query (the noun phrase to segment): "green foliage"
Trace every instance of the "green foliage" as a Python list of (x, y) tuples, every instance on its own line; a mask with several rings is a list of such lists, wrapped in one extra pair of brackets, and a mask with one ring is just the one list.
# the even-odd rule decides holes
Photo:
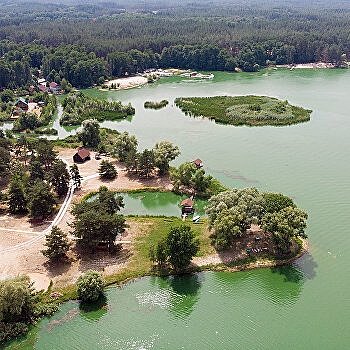
[(0, 146), (0, 176), (2, 177), (7, 175), (9, 171), (11, 159), (10, 151), (7, 149), (7, 146), (4, 141), (3, 145), (6, 146), (6, 147)]
[(129, 154), (136, 154), (137, 150), (137, 145), (138, 143), (136, 137), (132, 135), (130, 135), (126, 132), (122, 132), (124, 133), (119, 134), (115, 140), (114, 153), (121, 162), (125, 162), (128, 157)]
[[(174, 4), (170, 1), (162, 1), (158, 7), (163, 9), (155, 15), (151, 13), (156, 7), (153, 2), (143, 4), (142, 8), (133, 2), (122, 1), (119, 7), (127, 9), (127, 15), (117, 15), (121, 10), (110, 4), (68, 4), (57, 6), (53, 4), (12, 2), (4, 7), (0, 15), (1, 37), (7, 39), (0, 42), (0, 88), (26, 87), (36, 82), (31, 73), (36, 77), (40, 68), (45, 78), (59, 82), (65, 86), (87, 87), (100, 83), (108, 76), (123, 76), (137, 73), (149, 68), (164, 67), (189, 68), (199, 70), (222, 70), (233, 71), (237, 66), (246, 71), (255, 71), (268, 65), (326, 61), (341, 67), (344, 60), (343, 53), (350, 53), (347, 28), (349, 7), (346, 1), (332, 3), (323, 1), (305, 6), (305, 2), (296, 1), (292, 10), (290, 4), (271, 1), (257, 4), (250, 1), (241, 6), (234, 2), (201, 1), (190, 7), (186, 2)], [(33, 38), (43, 45), (33, 44)]]
[(17, 277), (0, 281), (0, 342), (22, 334), (26, 332), (28, 328), (27, 325), (33, 322), (35, 315), (35, 296), (29, 278), (25, 276), (19, 276)]
[(109, 190), (106, 186), (102, 186), (99, 188), (97, 201), (99, 206), (106, 212), (111, 215), (121, 210), (121, 208), (124, 208), (123, 197), (118, 195), (117, 197), (114, 192)]
[(33, 157), (30, 162), (29, 166), (30, 180), (31, 183), (36, 182), (34, 181), (38, 179), (40, 180), (44, 180), (45, 176), (44, 170), (41, 163), (37, 158)]
[(81, 187), (81, 183), (82, 177), (80, 174), (78, 166), (75, 164), (73, 164), (70, 168), (70, 175), (73, 181), (74, 187), (75, 188), (79, 188)]
[(144, 104), (144, 108), (149, 109), (161, 109), (165, 107), (169, 104), (168, 100), (163, 100), (159, 102), (150, 101), (146, 101)]
[(48, 248), (42, 251), (43, 255), (53, 261), (63, 260), (65, 258), (70, 246), (67, 236), (61, 229), (56, 226), (53, 226), (51, 232), (46, 235), (46, 241), (44, 245)]
[(79, 140), (82, 142), (84, 146), (89, 147), (95, 148), (99, 145), (100, 141), (100, 128), (98, 122), (95, 120), (85, 120), (82, 125), (83, 125), (83, 129), (82, 130), (78, 135)]
[(305, 230), (307, 225), (306, 220), (307, 222), (308, 215), (302, 210), (298, 208), (294, 207), (286, 207), (281, 210), (277, 212), (268, 213), (263, 217), (262, 222), (262, 226), (263, 230), (272, 233), (278, 248), (280, 249), (283, 254), (287, 254), (290, 252), (291, 242), (293, 238), (299, 237), (306, 238)]
[(149, 257), (152, 262), (162, 266), (169, 262), (172, 267), (177, 270), (182, 270), (188, 266), (193, 258), (199, 251), (199, 242), (190, 226), (184, 225), (170, 228), (169, 232), (165, 238), (160, 240), (154, 245), (151, 246), (149, 250)]
[(85, 275), (80, 276), (77, 282), (77, 287), (78, 297), (84, 302), (88, 303), (97, 301), (101, 297), (103, 293), (103, 280), (101, 274), (96, 271), (88, 271), (83, 274)]
[(263, 125), (288, 125), (303, 122), (310, 120), (311, 111), (303, 108), (290, 105), (287, 101), (281, 101), (275, 98), (263, 96), (217, 96), (213, 97), (196, 97), (176, 98), (175, 103), (184, 113), (199, 117), (203, 116), (224, 124), (256, 126)]
[(34, 219), (43, 219), (48, 216), (52, 214), (54, 207), (56, 203), (54, 196), (51, 191), (50, 186), (45, 182), (40, 180), (36, 180), (33, 185), (29, 188), (28, 193), (28, 208), (30, 217)]
[(108, 120), (114, 120), (124, 118), (135, 113), (135, 109), (130, 105), (122, 105), (122, 103), (118, 101), (111, 101), (101, 100), (89, 97), (80, 92), (78, 93), (71, 93), (65, 98), (62, 104), (64, 108), (63, 115), (60, 121), (61, 125), (80, 125), (85, 120), (93, 118), (99, 121)]
[(149, 177), (154, 169), (155, 165), (155, 158), (153, 150), (150, 150), (146, 149), (139, 155), (138, 159), (138, 163), (137, 168), (138, 166), (138, 172), (141, 176), (148, 177)]
[(102, 160), (98, 170), (99, 171), (99, 175), (101, 179), (106, 179), (111, 180), (116, 178), (118, 174), (117, 171), (115, 167), (112, 163), (107, 160)]
[(295, 205), (292, 199), (280, 193), (275, 193), (267, 192), (262, 194), (263, 197), (265, 202), (264, 205), (264, 209), (266, 213), (273, 213), (278, 212), (287, 207), (295, 207)]
[(164, 266), (166, 263), (168, 259), (168, 249), (167, 242), (165, 239), (161, 240), (156, 244), (151, 246), (149, 252), (149, 257), (152, 263), (154, 263), (160, 266)]
[(218, 214), (216, 218), (212, 224), (213, 231), (214, 231), (210, 237), (212, 241), (213, 246), (218, 250), (223, 250), (228, 248), (234, 243), (235, 239), (242, 236), (244, 232), (242, 230), (242, 224), (246, 218), (245, 213), (239, 210), (234, 210), (224, 210)]
[(20, 177), (16, 175), (14, 175), (10, 183), (8, 196), (9, 198), (9, 211), (13, 214), (23, 214), (27, 212), (27, 200), (25, 194), (24, 185)]
[(195, 193), (200, 197), (207, 198), (215, 194), (224, 189), (224, 187), (218, 183), (219, 182), (209, 175), (205, 175), (205, 169), (198, 169), (193, 162), (187, 162), (182, 164), (177, 168), (172, 168), (170, 172), (170, 178), (174, 187), (174, 192), (189, 193)]
[(180, 153), (179, 148), (171, 143), (171, 142), (166, 141), (162, 141), (158, 143), (155, 146), (153, 150), (155, 161), (155, 166), (159, 169), (159, 173), (162, 175), (168, 173), (169, 169), (169, 163), (181, 154)]
[(50, 182), (58, 196), (61, 197), (67, 194), (69, 186), (70, 176), (66, 165), (62, 160), (58, 160), (53, 163), (53, 164), (50, 170), (49, 176)]
[(39, 161), (44, 167), (46, 171), (48, 171), (56, 160), (57, 160), (57, 152), (53, 150), (54, 144), (48, 140), (43, 138), (42, 139), (38, 139), (35, 143), (34, 148), (36, 152), (36, 157)]
[(242, 236), (251, 225), (253, 223), (260, 223), (264, 212), (264, 199), (257, 189), (253, 188), (248, 188), (246, 189), (235, 189), (223, 192), (210, 198), (208, 204), (206, 211), (209, 220), (209, 224), (213, 231), (211, 235), (212, 243), (217, 249), (225, 249), (232, 245), (236, 237)]
[(173, 267), (173, 268), (181, 270), (188, 266), (190, 264), (191, 260), (197, 253), (199, 249), (199, 243), (190, 227), (185, 225), (180, 226), (171, 228), (166, 240), (166, 243), (168, 251), (168, 256), (169, 262)]
[(110, 250), (113, 248), (116, 237), (124, 232), (127, 226), (123, 215), (118, 215), (117, 213), (124, 205), (121, 197), (114, 198), (114, 193), (104, 187), (100, 187), (99, 194), (95, 200), (91, 201), (83, 201), (74, 206), (72, 212), (74, 219), (72, 226), (74, 235), (79, 238), (79, 242), (83, 247), (87, 247), (91, 249), (95, 249), (99, 243), (103, 243), (107, 245)]

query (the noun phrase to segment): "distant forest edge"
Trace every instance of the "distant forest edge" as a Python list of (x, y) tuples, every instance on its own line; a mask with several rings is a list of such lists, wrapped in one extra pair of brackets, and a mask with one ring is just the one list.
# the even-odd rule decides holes
[(305, 4), (298, 0), (286, 2), (266, 1), (260, 2), (252, 1), (193, 1), (189, 3), (170, 0), (144, 2), (138, 1), (99, 2), (82, 4), (65, 1), (60, 5), (54, 3), (18, 1), (0, 1), (3, 5), (0, 17), (0, 88), (23, 88), (32, 82), (32, 75), (37, 76), (40, 68), (44, 77), (51, 81), (59, 82), (64, 78), (75, 87), (88, 87), (102, 82), (105, 78), (137, 73), (149, 68), (182, 68), (186, 69), (234, 71), (237, 67), (247, 72), (256, 71), (270, 64), (287, 64), (323, 61), (339, 66), (350, 57), (350, 5), (345, 2), (328, 3), (320, 0), (317, 6)]

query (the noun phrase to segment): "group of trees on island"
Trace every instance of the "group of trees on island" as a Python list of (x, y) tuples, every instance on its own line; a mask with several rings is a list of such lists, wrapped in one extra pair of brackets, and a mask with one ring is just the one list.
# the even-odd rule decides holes
[(124, 105), (119, 101), (108, 101), (89, 97), (79, 91), (78, 93), (71, 93), (64, 99), (62, 104), (63, 108), (63, 114), (59, 122), (63, 125), (80, 125), (85, 120), (91, 118), (95, 118), (99, 121), (102, 121), (106, 119), (111, 120), (120, 119), (135, 114), (135, 110), (130, 104)]
[(216, 248), (220, 250), (229, 248), (234, 243), (236, 239), (245, 235), (252, 224), (259, 224), (263, 230), (272, 234), (278, 250), (281, 255), (289, 255), (293, 239), (299, 237), (306, 238), (305, 233), (307, 214), (296, 206), (290, 198), (281, 194), (269, 193), (262, 193), (254, 188), (248, 188), (246, 189), (235, 189), (222, 192), (217, 195), (210, 198), (206, 211), (209, 221), (209, 225), (212, 231), (211, 237), (212, 243)]

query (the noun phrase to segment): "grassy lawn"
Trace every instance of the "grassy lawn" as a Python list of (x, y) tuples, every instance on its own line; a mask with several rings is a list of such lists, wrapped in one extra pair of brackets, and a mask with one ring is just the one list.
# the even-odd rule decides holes
[[(171, 227), (183, 224), (181, 219), (173, 217), (128, 217), (127, 221), (131, 227), (131, 230), (137, 230), (135, 240), (132, 249), (133, 254), (127, 266), (123, 269), (112, 275), (105, 276), (106, 285), (123, 282), (131, 279), (158, 273), (152, 268), (152, 264), (149, 259), (149, 248), (167, 235)], [(197, 256), (203, 256), (211, 254), (215, 252), (210, 243), (207, 221), (205, 219), (197, 225), (188, 220), (185, 224), (191, 226), (199, 240), (200, 244), (200, 249)], [(63, 295), (62, 301), (76, 298), (76, 287), (72, 285), (64, 288), (60, 291)]]
[(304, 108), (291, 105), (288, 102), (265, 96), (225, 96), (176, 98), (175, 103), (184, 113), (197, 117), (207, 117), (221, 123), (235, 125), (244, 125), (253, 126), (272, 125), (277, 126), (294, 124), (309, 121), (310, 119), (311, 110), (304, 109)]

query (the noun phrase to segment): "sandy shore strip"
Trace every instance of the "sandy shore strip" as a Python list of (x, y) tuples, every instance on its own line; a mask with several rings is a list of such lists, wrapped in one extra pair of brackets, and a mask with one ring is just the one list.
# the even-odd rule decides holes
[(321, 62), (316, 62), (314, 63), (293, 64), (277, 65), (276, 64), (276, 68), (280, 68), (297, 69), (328, 69), (335, 68), (335, 66), (333, 63)]
[[(119, 78), (111, 80), (110, 80), (104, 84), (110, 89), (113, 83), (113, 90), (118, 90), (134, 88), (140, 86), (147, 84), (148, 81), (146, 77), (142, 76), (133, 76), (131, 77)], [(105, 89), (100, 89), (103, 90), (107, 90)]]

